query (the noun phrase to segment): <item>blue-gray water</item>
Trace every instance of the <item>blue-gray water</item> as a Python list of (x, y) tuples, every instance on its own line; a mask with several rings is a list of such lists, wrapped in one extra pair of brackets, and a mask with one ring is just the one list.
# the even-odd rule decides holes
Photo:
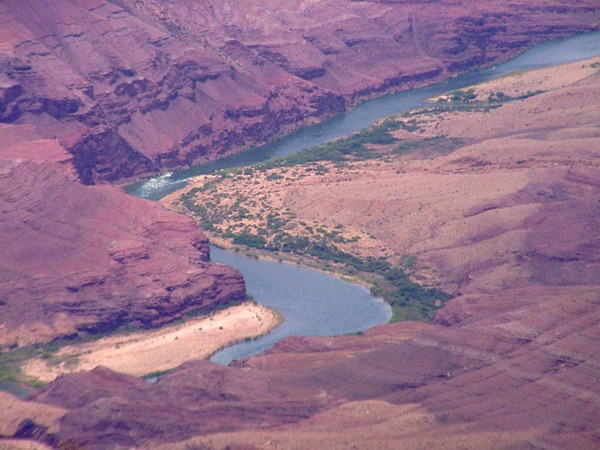
[[(286, 316), (286, 323), (272, 333), (258, 340), (233, 346), (214, 355), (213, 360), (226, 364), (233, 359), (255, 354), (269, 347), (282, 337), (290, 335), (333, 335), (363, 330), (388, 320), (389, 308), (362, 288), (323, 274), (298, 267), (245, 258), (213, 248), (213, 260), (231, 265), (244, 273), (248, 286), (248, 292), (263, 304), (275, 307)], [(215, 171), (224, 168), (247, 165), (302, 150), (352, 133), (368, 126), (377, 120), (424, 105), (427, 99), (445, 92), (494, 78), (516, 71), (557, 65), (589, 58), (600, 55), (600, 32), (540, 44), (513, 60), (492, 68), (467, 74), (427, 87), (388, 95), (362, 103), (348, 112), (317, 125), (305, 127), (285, 137), (247, 152), (209, 164), (178, 171), (170, 176), (158, 177), (130, 186), (126, 189), (131, 195), (157, 200), (174, 191), (182, 188), (190, 177)], [(29, 391), (16, 383), (0, 381), (0, 390), (24, 395)], [(344, 299), (354, 298), (356, 303), (339, 302), (340, 296)], [(311, 331), (312, 321), (315, 325)]]
[(248, 293), (260, 303), (277, 309), (285, 318), (285, 322), (271, 333), (256, 340), (233, 345), (213, 355), (212, 360), (226, 365), (232, 360), (258, 353), (272, 346), (282, 338), (293, 335), (316, 336), (330, 336), (366, 330), (389, 320), (391, 316), (391, 308), (381, 300), (372, 297), (367, 289), (317, 271), (293, 265), (247, 257), (212, 247), (211, 252), (211, 260), (232, 266), (244, 275)]
[(454, 89), (458, 89), (498, 77), (516, 71), (552, 66), (584, 59), (600, 55), (600, 32), (597, 32), (548, 42), (538, 45), (512, 60), (494, 67), (462, 75), (434, 85), (387, 95), (362, 103), (345, 113), (318, 124), (301, 128), (297, 131), (263, 146), (211, 163), (205, 164), (147, 180), (127, 187), (126, 191), (135, 196), (156, 200), (184, 187), (188, 179), (197, 175), (211, 173), (220, 169), (249, 165), (275, 157), (282, 156), (324, 143), (360, 130), (383, 118), (425, 105), (428, 99)]

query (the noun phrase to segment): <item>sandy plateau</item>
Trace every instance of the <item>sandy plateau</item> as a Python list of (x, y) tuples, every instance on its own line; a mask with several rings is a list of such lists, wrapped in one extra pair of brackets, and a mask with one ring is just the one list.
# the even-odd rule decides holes
[[(349, 226), (375, 237), (385, 248), (417, 255), (446, 272), (446, 278), (458, 281), (490, 268), (496, 279), (499, 259), (508, 258), (506, 270), (514, 270), (516, 277), (526, 276), (518, 259), (518, 251), (526, 232), (525, 223), (558, 195), (554, 190), (568, 189), (562, 180), (598, 167), (597, 95), (593, 87), (599, 80), (598, 59), (566, 66), (521, 74), (478, 86), (475, 91), (484, 99), (491, 92), (501, 91), (512, 97), (536, 88), (548, 92), (520, 101), (510, 102), (497, 109), (484, 112), (423, 113), (416, 115), (420, 130), (412, 133), (401, 131), (396, 133), (397, 138), (409, 140), (439, 136), (461, 139), (465, 145), (448, 155), (426, 155), (358, 163), (349, 170), (333, 170), (325, 176), (310, 175), (286, 188), (284, 203), (297, 217), (331, 226), (338, 224)], [(538, 198), (518, 199), (533, 190)], [(493, 279), (485, 279), (489, 289), (495, 284)], [(270, 192), (270, 185), (257, 188), (264, 192)]]
[[(234, 217), (223, 222), (218, 231), (256, 230), (261, 220), (276, 210), (286, 220), (286, 229), (293, 230), (301, 223), (331, 231), (337, 229), (342, 236), (355, 238), (349, 243), (338, 245), (344, 250), (367, 256), (384, 256), (399, 261), (403, 254), (417, 255), (421, 260), (421, 275), (436, 278), (454, 290), (477, 270), (491, 272), (485, 282), (497, 285), (506, 277), (526, 278), (518, 254), (527, 230), (523, 225), (556, 195), (552, 189), (561, 189), (560, 178), (577, 178), (579, 174), (598, 167), (599, 154), (596, 145), (598, 112), (594, 87), (599, 78), (600, 58), (551, 68), (518, 73), (472, 87), (477, 101), (492, 106), (481, 111), (441, 111), (436, 108), (444, 104), (432, 98), (432, 107), (410, 113), (419, 125), (416, 131), (395, 130), (394, 136), (404, 143), (439, 138), (457, 139), (462, 144), (448, 155), (433, 148), (398, 156), (392, 154), (371, 160), (347, 163), (343, 166), (323, 162), (317, 171), (314, 164), (254, 171), (249, 177), (240, 173), (218, 183), (218, 196), (230, 203), (240, 202), (249, 213), (245, 219)], [(163, 198), (162, 204), (182, 213), (181, 195), (221, 177), (207, 175), (191, 180), (186, 188)], [(514, 100), (502, 104), (486, 103), (497, 91)], [(196, 198), (205, 202), (214, 200), (217, 190), (211, 189)], [(231, 247), (231, 240), (207, 231), (212, 240)], [(451, 276), (437, 277), (428, 267), (454, 271)], [(519, 200), (535, 188), (538, 199)], [(502, 260), (507, 264), (500, 270), (497, 263)], [(530, 98), (517, 99), (534, 92)]]
[(221, 348), (243, 340), (262, 336), (278, 326), (283, 319), (276, 311), (261, 305), (246, 302), (196, 319), (187, 319), (184, 323), (167, 326), (157, 330), (134, 332), (124, 335), (111, 336), (88, 343), (63, 347), (49, 359), (36, 358), (26, 362), (22, 368), (23, 374), (45, 382), (53, 381), (59, 375), (93, 369), (98, 366), (104, 366), (112, 370), (136, 376), (172, 369), (190, 360), (206, 358)]

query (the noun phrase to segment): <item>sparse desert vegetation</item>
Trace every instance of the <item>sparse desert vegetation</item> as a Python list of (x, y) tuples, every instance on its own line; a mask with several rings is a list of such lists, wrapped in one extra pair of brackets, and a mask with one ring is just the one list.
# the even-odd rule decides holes
[(304, 183), (318, 184), (322, 180), (347, 177), (364, 169), (363, 164), (392, 164), (401, 156), (411, 152), (426, 155), (449, 153), (459, 147), (463, 141), (442, 136), (422, 138), (417, 135), (410, 140), (401, 141), (393, 135), (398, 129), (414, 135), (420, 129), (415, 118), (406, 119), (399, 118), (388, 120), (345, 138), (295, 154), (246, 168), (224, 171), (219, 174), (201, 177), (176, 200), (171, 196), (163, 202), (193, 217), (215, 242), (254, 249), (276, 258), (289, 259), (357, 278), (370, 285), (373, 293), (384, 298), (393, 308), (393, 320), (426, 320), (452, 296), (434, 286), (424, 285), (416, 280), (414, 257), (394, 253), (365, 230), (355, 227), (304, 219), (286, 205), (287, 192)]

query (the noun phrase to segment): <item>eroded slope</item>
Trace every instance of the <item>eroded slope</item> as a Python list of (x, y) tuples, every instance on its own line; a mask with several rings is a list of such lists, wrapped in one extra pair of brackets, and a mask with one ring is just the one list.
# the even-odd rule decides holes
[(109, 332), (122, 325), (157, 326), (181, 317), (190, 311), (207, 310), (217, 305), (245, 298), (244, 282), (240, 274), (226, 266), (210, 263), (208, 241), (190, 220), (166, 211), (156, 204), (131, 197), (109, 186), (87, 187), (77, 182), (68, 152), (54, 140), (32, 139), (34, 131), (30, 129), (23, 137), (24, 127), (0, 125), (0, 137), (6, 145), (0, 150), (0, 206), (2, 210), (0, 272), (0, 346), (23, 346), (81, 333)]

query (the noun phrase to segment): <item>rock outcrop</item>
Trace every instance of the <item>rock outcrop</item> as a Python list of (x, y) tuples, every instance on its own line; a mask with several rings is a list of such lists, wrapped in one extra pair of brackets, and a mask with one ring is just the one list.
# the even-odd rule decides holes
[[(207, 242), (190, 221), (107, 186), (83, 186), (135, 177), (169, 167), (216, 158), (344, 109), (348, 102), (388, 90), (422, 84), (510, 56), (537, 41), (598, 28), (598, 5), (596, 0), (550, 1), (325, 1), (270, 3), (264, 1), (71, 0), (5, 0), (0, 3), (0, 248), (0, 345), (26, 345), (84, 333), (106, 332), (124, 324), (155, 326), (194, 311), (244, 297), (241, 275), (208, 261)], [(380, 327), (363, 335), (335, 338), (290, 338), (265, 354), (225, 368), (203, 361), (188, 363), (152, 384), (103, 369), (59, 378), (19, 405), (19, 423), (3, 428), (2, 434), (41, 441), (58, 448), (100, 448), (164, 443), (165, 448), (252, 447), (348, 448), (351, 444), (366, 448), (530, 447), (598, 448), (600, 405), (598, 350), (598, 155), (587, 151), (598, 147), (597, 117), (588, 111), (574, 120), (585, 125), (565, 130), (565, 116), (576, 113), (600, 91), (583, 84), (564, 94), (566, 102), (578, 99), (540, 139), (540, 128), (519, 129), (509, 148), (526, 141), (546, 167), (533, 167), (520, 191), (464, 212), (463, 222), (502, 207), (522, 207), (528, 214), (494, 222), (496, 229), (474, 219), (466, 240), (443, 247), (434, 239), (445, 234), (442, 225), (418, 254), (456, 284), (458, 297), (441, 310), (434, 325), (398, 324)], [(447, 176), (478, 168), (478, 149), (451, 164)], [(575, 143), (579, 160), (566, 167), (559, 150)], [(547, 118), (548, 105), (541, 102), (520, 113)], [(514, 122), (489, 122), (487, 132), (501, 124), (503, 133), (515, 130)], [(521, 116), (521, 125), (537, 123)], [(545, 145), (558, 136), (555, 148)], [(44, 404), (53, 416), (44, 418)]]
[(81, 180), (87, 184), (118, 181), (156, 172), (158, 168), (180, 166), (217, 158), (268, 140), (295, 127), (344, 111), (347, 103), (385, 91), (421, 85), (476, 67), (505, 59), (538, 41), (598, 28), (598, 9), (595, 1), (537, 3), (523, 0), (504, 4), (496, 2), (408, 2), (350, 1), (286, 2), (285, 8), (260, 1), (230, 1), (96, 0), (92, 1), (58, 0), (50, 4), (42, 0), (7, 0), (0, 4), (3, 46), (0, 50), (0, 123), (34, 123), (51, 138), (57, 137), (72, 154)]
[(31, 140), (33, 129), (25, 136), (19, 134), (23, 127), (3, 124), (0, 128), (0, 140), (3, 144), (0, 154), (0, 206), (2, 213), (0, 244), (3, 250), (0, 259), (0, 346), (27, 345), (80, 334), (112, 331), (122, 325), (155, 326), (180, 318), (191, 311), (208, 310), (217, 305), (245, 298), (244, 282), (240, 274), (225, 266), (209, 262), (208, 241), (191, 220), (169, 212), (156, 204), (131, 197), (110, 186), (84, 186), (78, 182), (69, 153), (55, 141), (44, 139)]

